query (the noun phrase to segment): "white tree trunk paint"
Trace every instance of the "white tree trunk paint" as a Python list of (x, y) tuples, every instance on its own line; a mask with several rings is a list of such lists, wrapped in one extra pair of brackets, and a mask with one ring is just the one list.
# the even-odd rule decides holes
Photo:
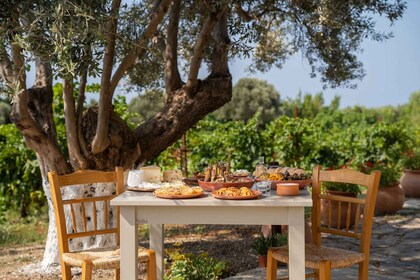
[[(49, 223), (48, 232), (45, 249), (41, 266), (43, 268), (47, 268), (53, 265), (59, 264), (60, 256), (54, 211), (49, 183), (47, 178), (43, 178), (43, 187), (48, 203), (48, 211)], [(87, 185), (82, 188), (68, 187), (64, 188), (63, 199), (66, 199), (78, 196), (88, 197), (102, 195), (110, 195), (115, 193), (115, 184), (100, 183), (102, 184), (91, 184)], [(100, 235), (94, 238), (87, 237), (71, 240), (69, 245), (71, 250), (79, 250), (93, 248), (97, 247), (112, 246), (116, 244), (114, 235)], [(104, 217), (103, 213), (104, 209), (103, 203), (97, 203), (96, 207), (97, 223), (98, 229), (105, 228)], [(93, 204), (86, 204), (85, 206), (86, 216), (90, 218), (87, 223), (87, 229), (94, 229), (92, 214)], [(78, 231), (82, 231), (83, 227), (83, 223), (81, 217), (81, 207), (74, 207), (76, 219), (76, 227)], [(116, 219), (115, 215), (116, 213), (114, 208), (111, 208), (108, 204), (109, 218), (108, 223), (110, 227), (115, 227)], [(66, 223), (68, 232), (71, 233), (73, 228), (71, 218), (69, 213), (70, 211), (69, 207), (65, 207), (66, 215)]]

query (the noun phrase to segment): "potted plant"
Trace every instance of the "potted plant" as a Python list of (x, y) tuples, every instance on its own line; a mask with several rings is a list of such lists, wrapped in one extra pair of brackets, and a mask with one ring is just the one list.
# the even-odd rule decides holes
[[(359, 185), (346, 183), (330, 182), (323, 182), (322, 185), (323, 192), (327, 194), (334, 195), (352, 197), (357, 197), (361, 192)], [(337, 227), (338, 209), (339, 203), (336, 201), (331, 201), (331, 212), (328, 211), (329, 207), (329, 202), (325, 200), (321, 200), (321, 223), (328, 226), (329, 213), (331, 213), (330, 227)], [(345, 227), (347, 218), (348, 207), (348, 203), (342, 201), (341, 206), (340, 223), (340, 227)], [(350, 216), (350, 226), (354, 226), (356, 211), (356, 205), (352, 204)]]
[(404, 191), (399, 183), (399, 173), (394, 167), (390, 167), (383, 165), (376, 165), (370, 170), (380, 170), (381, 174), (375, 209), (375, 215), (381, 215), (389, 213), (394, 213), (402, 208), (404, 203)]
[(255, 253), (258, 255), (259, 267), (266, 267), (267, 265), (267, 257), (268, 249), (271, 247), (277, 247), (282, 246), (287, 244), (287, 235), (283, 235), (279, 233), (273, 235), (265, 236), (261, 233), (259, 237), (255, 239), (252, 245), (251, 246)]
[(405, 193), (405, 196), (410, 197), (420, 198), (420, 151), (404, 158), (403, 163), (404, 171), (403, 169), (403, 174), (400, 181), (403, 189)]

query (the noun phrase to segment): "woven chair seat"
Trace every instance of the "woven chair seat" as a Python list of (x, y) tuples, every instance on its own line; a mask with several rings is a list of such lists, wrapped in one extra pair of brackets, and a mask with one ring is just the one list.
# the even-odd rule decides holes
[[(315, 269), (319, 269), (320, 262), (326, 260), (331, 262), (331, 268), (343, 268), (351, 266), (364, 260), (364, 254), (347, 250), (341, 249), (322, 246), (321, 247), (311, 244), (305, 244), (305, 267)], [(285, 263), (289, 263), (289, 253), (288, 246), (277, 247), (273, 252), (273, 257), (281, 262)]]
[[(78, 251), (66, 253), (65, 252), (62, 256), (64, 262), (74, 267), (82, 267), (83, 260), (91, 260), (93, 265), (93, 269), (115, 269), (119, 268), (120, 264), (120, 249), (117, 247), (108, 248), (102, 248), (94, 249), (83, 251)], [(145, 248), (139, 247), (138, 252), (138, 262), (146, 262), (149, 260), (149, 256), (148, 252)]]

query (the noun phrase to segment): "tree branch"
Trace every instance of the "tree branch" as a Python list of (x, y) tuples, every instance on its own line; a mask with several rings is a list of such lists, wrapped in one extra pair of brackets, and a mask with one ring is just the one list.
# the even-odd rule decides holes
[(0, 46), (0, 74), (1, 78), (5, 81), (6, 84), (13, 84), (15, 78), (13, 74), (12, 62), (9, 57), (6, 50), (5, 46), (2, 43)]
[(235, 9), (238, 14), (244, 21), (248, 22), (253, 20), (254, 19), (255, 19), (253, 14), (251, 14), (248, 12), (244, 10), (243, 9), (242, 7), (239, 3), (235, 5)]
[(64, 105), (64, 112), (66, 127), (67, 145), (69, 153), (69, 158), (71, 164), (75, 170), (84, 169), (86, 164), (86, 162), (81, 153), (78, 138), (78, 130), (76, 122), (75, 101), (73, 95), (74, 90), (72, 80), (63, 79), (62, 84), (63, 95)]
[(230, 41), (228, 32), (227, 19), (227, 12), (225, 11), (220, 17), (215, 27), (215, 30), (213, 36), (215, 40), (215, 46), (214, 51), (212, 57), (212, 65), (211, 76), (223, 76), (230, 75), (228, 63), (228, 48)]
[(181, 0), (174, 0), (171, 10), (169, 20), (167, 34), (167, 41), (165, 53), (165, 62), (166, 60), (165, 69), (165, 77), (166, 93), (167, 95), (173, 92), (181, 87), (182, 83), (178, 67), (177, 55), (178, 45), (179, 15), (180, 17), (181, 4)]
[(53, 82), (52, 84), (53, 79), (52, 74), (51, 64), (47, 62), (41, 60), (41, 58), (37, 57), (35, 61), (36, 65), (36, 69), (35, 86), (38, 87), (52, 87)]
[(112, 101), (113, 90), (110, 89), (113, 62), (115, 53), (115, 46), (119, 9), (121, 1), (119, 0), (113, 0), (110, 18), (107, 24), (107, 39), (103, 63), (103, 71), (101, 79), (101, 85), (99, 103), (99, 112), (96, 133), (92, 143), (92, 153), (97, 154), (106, 149), (110, 143), (110, 140), (108, 136), (108, 129), (109, 119)]
[(11, 48), (12, 50), (12, 59), (15, 66), (14, 73), (13, 77), (14, 76), (16, 79), (15, 83), (16, 81), (18, 84), (18, 93), (20, 90), (24, 90), (27, 88), (26, 85), (26, 74), (24, 68), (24, 59), (22, 54), (22, 50), (18, 44), (12, 44)]
[(211, 13), (204, 23), (201, 30), (196, 43), (194, 47), (194, 51), (193, 56), (190, 63), (190, 67), (188, 79), (187, 84), (186, 83), (187, 88), (192, 89), (197, 86), (197, 79), (200, 66), (202, 58), (202, 55), (208, 41), (211, 32), (214, 26), (217, 21), (217, 16), (221, 11), (218, 13)]
[(33, 149), (38, 155), (42, 156), (47, 166), (48, 170), (54, 170), (66, 173), (70, 172), (70, 168), (67, 164), (66, 160), (55, 141), (50, 140), (46, 134), (37, 122), (35, 122), (31, 115), (35, 115), (35, 113), (31, 113), (28, 105), (30, 101), (28, 90), (24, 90), (17, 94), (13, 98), (13, 107), (11, 117), (11, 119), (16, 126), (22, 133), (29, 148)]
[(85, 98), (85, 92), (87, 81), (87, 77), (88, 69), (85, 69), (83, 73), (80, 78), (79, 86), (79, 90), (77, 103), (76, 118), (76, 123), (78, 136), (78, 140), (81, 151), (83, 154), (85, 159), (89, 156), (89, 153), (87, 148), (87, 144), (83, 135), (82, 129), (82, 125), (83, 109)]
[(157, 9), (153, 13), (149, 24), (138, 42), (136, 47), (131, 50), (123, 59), (117, 70), (115, 72), (112, 78), (110, 88), (110, 92), (114, 92), (119, 82), (127, 70), (135, 63), (136, 59), (141, 57), (145, 52), (144, 45), (147, 40), (152, 38), (158, 26), (162, 21), (163, 17), (166, 13), (172, 0), (162, 0), (161, 2), (157, 1)]

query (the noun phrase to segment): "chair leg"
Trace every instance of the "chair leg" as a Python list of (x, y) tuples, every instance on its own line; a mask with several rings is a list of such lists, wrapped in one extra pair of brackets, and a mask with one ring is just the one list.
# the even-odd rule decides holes
[(277, 268), (278, 262), (277, 260), (273, 258), (272, 254), (273, 250), (272, 248), (269, 248), (267, 256), (267, 261), (266, 276), (266, 280), (276, 280), (277, 276)]
[(114, 270), (114, 280), (120, 280), (120, 269), (118, 268)]
[(63, 280), (71, 280), (72, 276), (71, 278), (71, 266), (67, 265), (63, 260), (60, 260), (61, 265), (62, 277)]
[(368, 268), (369, 262), (365, 260), (366, 261), (362, 261), (364, 262), (359, 263), (358, 278), (360, 280), (368, 280)]
[(147, 272), (147, 279), (150, 280), (157, 280), (157, 273), (156, 262), (156, 258), (155, 251), (151, 250), (147, 250), (148, 252), (149, 258), (149, 262), (148, 260), (146, 268)]
[(91, 261), (89, 260), (83, 260), (82, 267), (82, 280), (90, 280), (92, 279), (92, 275), (93, 265)]
[(322, 261), (320, 262), (319, 273), (319, 280), (330, 280), (331, 278), (331, 262), (329, 261)]

